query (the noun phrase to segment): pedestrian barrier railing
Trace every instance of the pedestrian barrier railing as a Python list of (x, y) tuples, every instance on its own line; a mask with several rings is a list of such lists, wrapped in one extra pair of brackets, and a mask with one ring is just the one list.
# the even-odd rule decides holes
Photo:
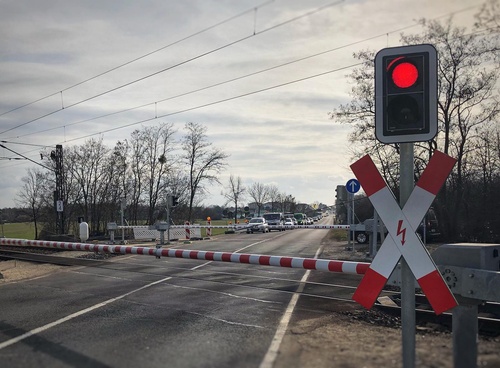
[[(244, 231), (252, 225), (246, 224), (210, 225), (212, 224), (202, 225), (196, 224), (174, 225), (167, 226), (167, 224), (161, 222), (151, 226), (121, 226), (114, 223), (108, 223), (107, 229), (109, 231), (112, 243), (114, 243), (114, 232), (118, 230), (132, 229), (134, 235), (134, 239), (139, 240), (156, 240), (161, 239), (161, 231), (167, 231), (168, 226), (169, 235), (168, 239), (198, 239), (202, 237), (201, 230), (203, 228), (207, 229), (210, 234), (212, 229), (223, 229), (235, 231)], [(269, 226), (270, 230), (285, 229), (327, 229), (325, 230), (336, 229), (349, 230), (349, 225), (296, 225), (294, 226)]]

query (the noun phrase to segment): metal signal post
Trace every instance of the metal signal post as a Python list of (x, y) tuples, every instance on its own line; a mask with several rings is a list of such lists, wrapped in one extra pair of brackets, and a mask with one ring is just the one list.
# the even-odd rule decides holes
[(56, 150), (51, 152), (51, 158), (55, 164), (56, 185), (56, 189), (54, 192), (54, 201), (56, 212), (56, 229), (58, 234), (64, 234), (65, 229), (64, 218), (64, 184), (63, 161), (63, 150), (62, 145), (56, 145)]
[[(437, 52), (433, 45), (426, 44), (381, 49), (377, 54), (374, 61), (375, 65), (375, 136), (381, 142), (387, 144), (400, 143), (400, 207), (404, 208), (414, 188), (414, 151), (413, 142), (420, 142), (432, 140), (437, 133)], [(404, 368), (413, 368), (415, 364), (415, 291), (414, 276), (408, 260), (402, 255), (401, 259), (402, 297), (402, 320), (403, 364)], [(395, 235), (401, 234), (398, 229)]]

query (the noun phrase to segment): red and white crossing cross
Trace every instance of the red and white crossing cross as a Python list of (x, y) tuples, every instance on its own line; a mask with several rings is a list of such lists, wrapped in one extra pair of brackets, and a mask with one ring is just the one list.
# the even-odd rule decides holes
[(353, 296), (353, 299), (365, 307), (370, 308), (376, 300), (401, 256), (403, 256), (437, 315), (456, 306), (457, 302), (446, 284), (429, 254), (415, 231), (455, 164), (456, 160), (436, 150), (428, 165), (406, 203), (403, 209), (399, 207), (393, 194), (388, 187), (369, 156), (365, 156), (353, 164), (351, 168), (361, 184), (363, 188), (388, 230), (389, 235), (384, 242)]

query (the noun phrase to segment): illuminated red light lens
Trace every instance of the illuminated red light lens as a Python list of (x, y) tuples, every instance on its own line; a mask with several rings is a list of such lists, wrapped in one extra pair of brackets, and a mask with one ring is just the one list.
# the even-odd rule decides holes
[(418, 78), (418, 71), (416, 67), (412, 64), (408, 62), (404, 62), (397, 65), (394, 69), (392, 73), (392, 79), (395, 85), (400, 88), (408, 88), (415, 84)]

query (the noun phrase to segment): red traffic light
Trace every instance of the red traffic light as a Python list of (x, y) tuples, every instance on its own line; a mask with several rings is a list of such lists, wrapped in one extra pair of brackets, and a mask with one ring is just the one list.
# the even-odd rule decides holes
[(429, 141), (437, 135), (437, 53), (435, 48), (428, 44), (381, 49), (375, 57), (375, 135), (380, 142), (388, 144), (394, 143), (417, 142)]
[[(397, 87), (402, 88), (408, 88), (414, 85), (418, 79), (419, 73), (417, 67), (413, 64), (407, 61), (403, 61), (394, 67), (391, 76), (394, 83)], [(388, 70), (395, 62), (400, 60), (400, 58), (393, 60), (393, 62), (388, 66)]]

